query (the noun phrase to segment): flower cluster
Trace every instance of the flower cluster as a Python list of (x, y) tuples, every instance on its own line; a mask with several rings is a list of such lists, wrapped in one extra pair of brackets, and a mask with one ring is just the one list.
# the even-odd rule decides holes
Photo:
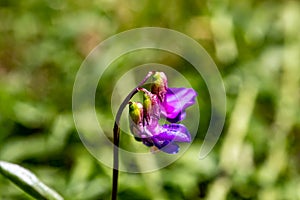
[[(191, 142), (191, 137), (189, 131), (183, 124), (177, 124), (177, 122), (181, 121), (186, 117), (185, 109), (194, 104), (197, 93), (191, 88), (168, 88), (167, 77), (163, 72), (155, 72), (152, 76), (153, 79), (151, 84), (150, 91), (144, 88), (138, 88), (138, 91), (143, 92), (143, 102), (129, 102), (130, 129), (136, 140), (143, 142), (143, 144), (150, 147), (154, 150), (158, 149), (169, 154), (176, 154), (179, 150), (179, 146), (175, 143), (180, 142)], [(158, 123), (161, 117), (165, 118), (170, 123), (161, 125)]]

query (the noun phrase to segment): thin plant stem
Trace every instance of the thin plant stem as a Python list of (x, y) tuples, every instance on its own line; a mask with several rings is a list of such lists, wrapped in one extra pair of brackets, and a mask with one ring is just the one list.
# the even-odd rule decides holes
[(118, 186), (119, 166), (119, 147), (120, 133), (120, 129), (119, 124), (122, 113), (125, 108), (132, 97), (140, 90), (137, 89), (144, 85), (147, 80), (151, 77), (154, 72), (152, 71), (147, 74), (147, 75), (139, 85), (131, 91), (128, 95), (124, 100), (120, 106), (117, 113), (115, 120), (113, 131), (113, 141), (114, 145), (113, 152), (113, 168), (112, 177), (113, 175), (112, 182), (112, 193), (111, 198), (112, 200), (116, 200), (117, 198)]

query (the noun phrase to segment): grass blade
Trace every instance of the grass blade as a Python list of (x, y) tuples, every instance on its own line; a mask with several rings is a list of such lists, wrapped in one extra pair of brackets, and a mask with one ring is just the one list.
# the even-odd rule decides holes
[(38, 199), (53, 200), (61, 200), (63, 199), (60, 195), (40, 181), (33, 173), (26, 169), (18, 165), (10, 163), (4, 161), (0, 161), (0, 173), (10, 180), (27, 193), (34, 197)]

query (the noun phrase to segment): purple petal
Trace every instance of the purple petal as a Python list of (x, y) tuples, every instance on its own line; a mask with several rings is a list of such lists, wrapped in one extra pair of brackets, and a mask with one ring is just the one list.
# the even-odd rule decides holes
[(130, 117), (129, 120), (129, 124), (131, 132), (135, 137), (139, 138), (141, 137), (143, 128), (141, 123), (137, 124), (136, 125)]
[(195, 98), (197, 95), (196, 91), (191, 88), (168, 88), (167, 91), (165, 98), (165, 101), (161, 103), (162, 109), (162, 113), (167, 119), (169, 121), (173, 123), (183, 120), (185, 117), (185, 109), (195, 103)]
[(142, 139), (141, 139), (144, 145), (148, 146), (149, 147), (153, 146), (153, 144), (151, 140), (152, 139), (144, 138)]
[(179, 146), (178, 145), (167, 140), (160, 140), (156, 138), (152, 138), (154, 144), (158, 149), (162, 151), (170, 154), (174, 154), (178, 153), (179, 149)]
[(179, 149), (177, 145), (172, 142), (190, 142), (191, 140), (190, 134), (185, 126), (181, 124), (166, 124), (161, 127), (162, 132), (156, 135), (152, 136), (152, 140), (154, 145), (158, 148), (165, 152), (169, 153), (171, 152), (176, 153)]
[(160, 149), (162, 151), (166, 153), (173, 154), (174, 154), (178, 153), (180, 148), (179, 147), (177, 144), (171, 143), (166, 146)]
[(179, 112), (176, 117), (172, 118), (170, 118), (166, 117), (167, 121), (171, 122), (172, 123), (176, 123), (183, 120), (183, 118), (184, 120), (186, 116), (186, 112), (184, 111), (180, 112)]
[(187, 128), (182, 124), (164, 124), (162, 127), (162, 132), (156, 136), (155, 137), (161, 140), (168, 140), (174, 142), (189, 142), (191, 141), (191, 137), (189, 132)]

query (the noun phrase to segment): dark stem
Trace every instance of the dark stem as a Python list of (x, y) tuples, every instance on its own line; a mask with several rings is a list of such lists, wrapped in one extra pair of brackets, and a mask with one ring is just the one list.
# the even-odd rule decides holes
[(115, 120), (113, 131), (113, 141), (114, 145), (113, 152), (113, 171), (112, 190), (112, 200), (116, 200), (117, 198), (118, 186), (119, 166), (119, 147), (120, 133), (120, 129), (119, 124), (122, 113), (125, 108), (132, 97), (138, 92), (138, 88), (142, 87), (144, 84), (151, 76), (154, 72), (149, 72), (142, 82), (134, 89), (132, 90), (124, 100), (120, 106), (117, 113)]
[(119, 137), (120, 129), (116, 122), (115, 122), (113, 130), (113, 141), (114, 145), (113, 154), (113, 173), (112, 190), (112, 195), (111, 199), (114, 200), (118, 199), (117, 198), (118, 185), (119, 163), (119, 155), (118, 151), (119, 145)]

